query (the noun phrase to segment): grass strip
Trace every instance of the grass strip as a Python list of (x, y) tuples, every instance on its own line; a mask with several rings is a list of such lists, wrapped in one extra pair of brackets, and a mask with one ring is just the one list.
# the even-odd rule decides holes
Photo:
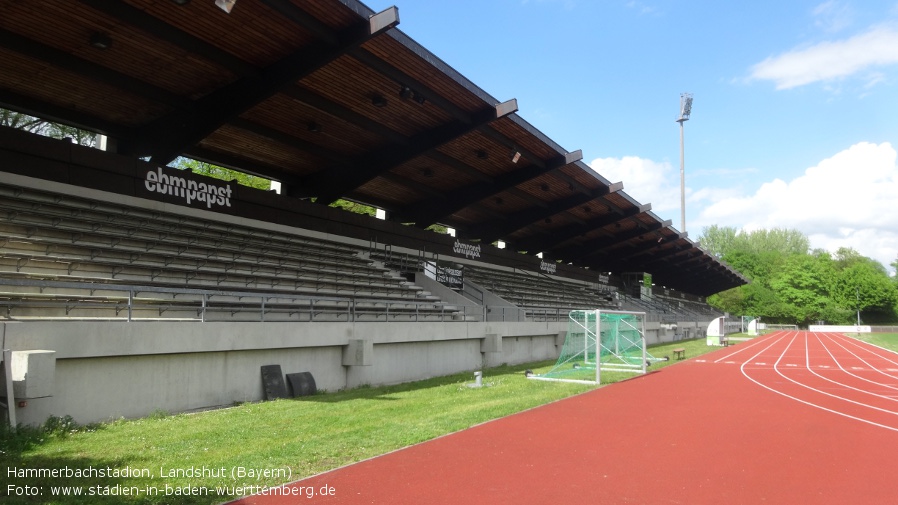
[(848, 333), (846, 335), (871, 344), (890, 350), (898, 352), (898, 333)]
[[(473, 389), (471, 372), (392, 386), (366, 387), (296, 399), (246, 404), (202, 413), (170, 415), (161, 412), (142, 419), (119, 421), (79, 427), (68, 418), (51, 418), (45, 426), (0, 433), (0, 460), (7, 466), (3, 503), (94, 504), (212, 504), (343, 466), (593, 389), (593, 386), (527, 380), (523, 372), (528, 368), (539, 374), (551, 368), (553, 362), (501, 367), (484, 370), (483, 387)], [(650, 350), (656, 357), (670, 356), (673, 348), (684, 347), (688, 359), (713, 350), (702, 338), (654, 346)], [(652, 365), (653, 370), (679, 363), (673, 360)], [(622, 374), (612, 380), (632, 378), (633, 374)]]

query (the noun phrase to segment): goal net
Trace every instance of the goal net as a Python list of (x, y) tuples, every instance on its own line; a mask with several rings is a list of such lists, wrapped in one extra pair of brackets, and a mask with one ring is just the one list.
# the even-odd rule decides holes
[(599, 384), (602, 372), (616, 372), (645, 373), (648, 363), (658, 360), (645, 351), (645, 313), (597, 310), (577, 310), (569, 312), (569, 323), (567, 335), (557, 362), (552, 369), (543, 374), (530, 376), (534, 379), (579, 382)]

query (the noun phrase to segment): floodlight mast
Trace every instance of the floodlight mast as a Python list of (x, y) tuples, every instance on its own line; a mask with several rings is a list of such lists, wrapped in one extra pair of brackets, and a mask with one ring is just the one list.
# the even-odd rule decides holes
[(685, 121), (689, 120), (693, 99), (692, 93), (681, 93), (680, 98), (680, 116), (676, 121), (680, 126), (680, 175), (681, 197), (681, 232), (686, 233), (685, 210), (685, 173), (684, 140), (684, 125)]

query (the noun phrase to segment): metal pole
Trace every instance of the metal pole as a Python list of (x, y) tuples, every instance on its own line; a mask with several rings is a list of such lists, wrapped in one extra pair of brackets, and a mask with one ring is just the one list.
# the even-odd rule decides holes
[(681, 202), (681, 232), (686, 233), (685, 210), (685, 159), (684, 136), (684, 122), (690, 118), (693, 97), (691, 93), (682, 93), (680, 97), (680, 117), (676, 120), (680, 125), (680, 168)]
[(681, 197), (681, 232), (686, 232), (685, 207), (685, 167), (684, 144), (684, 125), (685, 121), (681, 119), (678, 121), (680, 125), (680, 175)]

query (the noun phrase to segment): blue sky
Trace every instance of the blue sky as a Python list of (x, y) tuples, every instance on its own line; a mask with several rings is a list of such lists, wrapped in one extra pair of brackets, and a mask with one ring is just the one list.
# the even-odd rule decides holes
[(680, 92), (694, 94), (691, 120), (686, 123), (686, 230), (694, 241), (705, 227), (713, 224), (749, 229), (776, 227), (798, 229), (810, 237), (812, 246), (834, 251), (845, 245), (887, 266), (898, 257), (898, 0), (767, 1), (733, 2), (655, 0), (397, 0), (393, 2), (367, 0), (368, 6), (377, 11), (395, 4), (400, 10), (400, 29), (499, 101), (518, 98), (518, 114), (567, 150), (582, 149), (585, 161), (611, 182), (623, 181), (625, 191), (680, 229), (678, 112)]

